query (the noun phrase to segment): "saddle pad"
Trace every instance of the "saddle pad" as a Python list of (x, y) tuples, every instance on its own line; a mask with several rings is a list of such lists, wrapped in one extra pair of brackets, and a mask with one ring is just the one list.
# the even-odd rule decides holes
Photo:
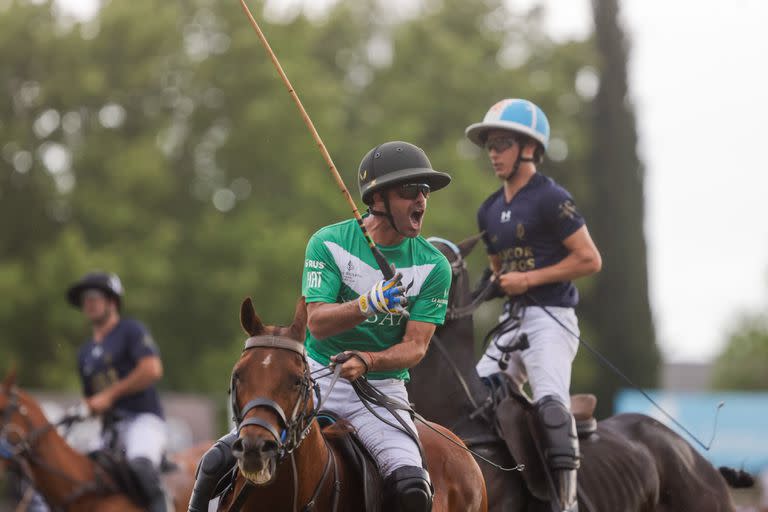
[(496, 427), (499, 435), (503, 440), (516, 463), (525, 465), (525, 469), (521, 473), (530, 492), (539, 500), (548, 501), (549, 497), (545, 466), (540, 459), (535, 447), (534, 441), (532, 437), (530, 424), (528, 420), (529, 414), (514, 398), (508, 397), (500, 402), (496, 410)]
[(378, 468), (373, 458), (357, 436), (352, 426), (346, 422), (339, 422), (337, 415), (330, 411), (320, 411), (318, 418), (324, 436), (341, 454), (350, 466), (353, 474), (359, 475), (363, 483), (364, 496), (367, 512), (378, 512), (382, 510), (382, 479)]
[[(111, 478), (112, 482), (119, 492), (125, 495), (132, 501), (140, 506), (146, 506), (148, 501), (134, 475), (124, 458), (106, 450), (97, 450), (87, 455)], [(114, 491), (114, 486), (111, 490), (109, 483), (103, 482), (105, 492)]]

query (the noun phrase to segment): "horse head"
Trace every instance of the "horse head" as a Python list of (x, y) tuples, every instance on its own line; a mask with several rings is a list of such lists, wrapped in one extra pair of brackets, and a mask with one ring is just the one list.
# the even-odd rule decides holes
[(233, 446), (233, 452), (243, 475), (256, 485), (268, 485), (275, 477), (277, 465), (295, 450), (308, 433), (312, 418), (313, 406), (313, 384), (304, 350), (302, 321), (303, 301), (297, 306), (297, 318), (291, 326), (284, 328), (265, 326), (254, 310), (250, 297), (241, 305), (241, 324), (250, 337), (232, 373), (230, 390), (233, 413), (238, 426), (239, 437)]
[(28, 395), (19, 389), (16, 383), (16, 373), (15, 368), (7, 374), (0, 386), (0, 458), (15, 462), (29, 454), (33, 451), (40, 436), (52, 427), (48, 421), (39, 405)]

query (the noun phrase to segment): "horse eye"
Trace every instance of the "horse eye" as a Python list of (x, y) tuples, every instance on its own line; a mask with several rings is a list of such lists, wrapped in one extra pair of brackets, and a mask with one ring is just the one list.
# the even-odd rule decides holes
[(294, 387), (299, 387), (303, 384), (303, 380), (302, 378), (297, 376), (297, 377), (294, 378)]

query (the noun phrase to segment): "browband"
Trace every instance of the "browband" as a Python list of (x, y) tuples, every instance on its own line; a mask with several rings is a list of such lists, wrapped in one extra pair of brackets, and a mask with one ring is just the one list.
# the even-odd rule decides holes
[(269, 335), (262, 335), (248, 338), (245, 342), (243, 351), (254, 348), (274, 348), (288, 350), (292, 351), (306, 358), (306, 350), (303, 343), (286, 337)]

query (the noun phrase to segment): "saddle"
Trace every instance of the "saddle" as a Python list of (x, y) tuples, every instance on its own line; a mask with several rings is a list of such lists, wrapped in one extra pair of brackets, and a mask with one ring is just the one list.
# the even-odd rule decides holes
[[(109, 450), (98, 450), (87, 454), (111, 481), (104, 481), (98, 482), (104, 487), (105, 491), (116, 491), (125, 495), (132, 501), (140, 506), (147, 506), (149, 502), (142, 491), (140, 486), (123, 456)], [(97, 483), (99, 480), (99, 472), (97, 472)]]
[(363, 485), (365, 510), (371, 512), (382, 511), (382, 492), (383, 488), (381, 475), (378, 467), (373, 458), (351, 427), (344, 429), (334, 429), (330, 434), (329, 429), (340, 423), (338, 417), (333, 411), (321, 410), (318, 415), (318, 421), (324, 434), (327, 432), (331, 435), (326, 435), (326, 439), (340, 452), (352, 469), (352, 473), (360, 475)]
[[(509, 376), (502, 372), (490, 375), (487, 380), (491, 391), (491, 400), (494, 417), (492, 424), (496, 433), (504, 443), (517, 464), (525, 464), (525, 470), (521, 473), (530, 492), (538, 499), (544, 501), (549, 501), (549, 492), (546, 485), (547, 479), (547, 466), (537, 448), (538, 440), (534, 437), (536, 430), (533, 407), (530, 398), (518, 389)], [(571, 409), (577, 424), (577, 433), (581, 441), (596, 436), (597, 423), (593, 415), (597, 399), (592, 395), (573, 395), (571, 399)]]
[[(88, 455), (102, 471), (97, 473), (97, 484), (103, 487), (105, 491), (122, 493), (139, 506), (147, 506), (149, 501), (122, 453), (107, 449), (90, 452)], [(167, 457), (164, 453), (160, 465), (160, 473), (165, 474), (173, 472), (179, 469), (178, 465)], [(108, 476), (108, 480), (99, 477), (100, 474)]]
[[(486, 407), (486, 409), (494, 412), (498, 411), (499, 406), (505, 399), (513, 399), (526, 410), (532, 409), (533, 404), (529, 397), (520, 391), (509, 376), (503, 372), (498, 372), (483, 379), (490, 392)], [(597, 424), (594, 414), (597, 402), (596, 396), (591, 394), (576, 394), (571, 396), (570, 408), (576, 422), (577, 432), (579, 439), (586, 439), (596, 434)], [(494, 413), (491, 423), (495, 424), (497, 417)]]

